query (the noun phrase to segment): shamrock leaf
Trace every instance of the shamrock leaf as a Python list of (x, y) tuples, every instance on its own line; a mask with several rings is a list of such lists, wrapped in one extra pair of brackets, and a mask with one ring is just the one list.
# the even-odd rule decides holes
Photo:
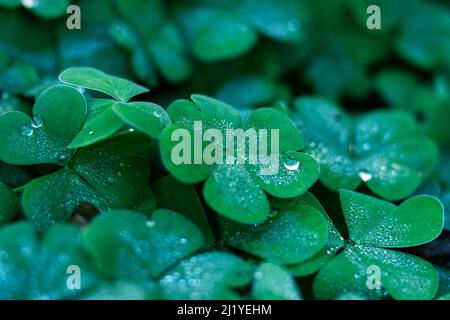
[[(437, 160), (437, 147), (421, 133), (420, 128), (409, 114), (398, 111), (377, 111), (360, 117), (352, 118), (342, 111), (335, 105), (319, 98), (300, 98), (295, 102), (296, 112), (296, 119), (304, 134), (308, 143), (306, 148), (319, 162), (321, 166), (321, 182), (336, 192), (340, 188), (356, 189), (363, 181), (376, 194), (388, 200), (396, 200), (404, 198), (411, 194), (431, 173)], [(423, 152), (417, 153), (417, 146), (420, 146)]]
[[(90, 259), (84, 249), (83, 244), (82, 230), (77, 227), (69, 225), (59, 225), (49, 231), (39, 240), (36, 230), (29, 223), (21, 222), (8, 225), (0, 229), (0, 266), (2, 273), (0, 280), (0, 298), (8, 300), (13, 299), (72, 299), (88, 291), (102, 279), (90, 263)], [(75, 266), (83, 274), (80, 278), (80, 290), (74, 290), (68, 286), (71, 274), (66, 271)]]
[[(405, 59), (421, 68), (430, 70), (438, 68), (446, 68), (450, 65), (450, 61), (447, 54), (450, 43), (448, 39), (448, 34), (450, 31), (450, 14), (439, 5), (434, 3), (431, 5), (428, 3), (417, 2), (410, 7), (406, 15), (401, 15), (405, 17), (400, 27), (400, 32), (394, 43), (396, 51)], [(434, 35), (431, 38), (430, 33)]]
[(141, 156), (129, 155), (137, 150), (125, 150), (120, 146), (128, 141), (126, 135), (119, 136), (108, 142), (84, 149), (76, 153), (66, 147), (80, 129), (84, 121), (86, 110), (86, 100), (76, 89), (66, 86), (56, 86), (47, 90), (37, 99), (33, 112), (33, 120), (21, 112), (9, 112), (0, 116), (0, 152), (2, 160), (12, 164), (22, 164), (27, 165), (52, 163), (65, 167), (61, 170), (31, 181), (23, 189), (22, 205), (26, 216), (41, 230), (47, 229), (54, 224), (68, 219), (77, 206), (83, 203), (89, 203), (100, 208), (133, 206), (140, 200), (149, 175), (147, 162)]
[[(438, 199), (428, 196), (420, 196), (409, 199), (397, 207), (387, 202), (351, 191), (343, 190), (340, 193), (342, 207), (349, 231), (350, 239), (343, 251), (329, 261), (319, 272), (314, 280), (313, 286), (314, 294), (318, 299), (332, 299), (349, 292), (357, 294), (370, 299), (382, 298), (384, 294), (388, 294), (395, 299), (432, 299), (438, 289), (438, 275), (432, 264), (415, 256), (401, 252), (382, 248), (402, 248), (422, 244), (433, 240), (441, 233), (443, 222), (443, 208)], [(375, 277), (379, 277), (377, 281), (373, 281)], [(418, 228), (421, 232), (417, 233)]]
[(11, 164), (25, 165), (45, 163), (59, 164), (72, 157), (73, 151), (67, 149), (67, 146), (79, 131), (84, 121), (86, 112), (86, 101), (82, 95), (76, 90), (67, 86), (56, 86), (47, 90), (37, 99), (33, 112), (33, 119), (21, 112), (7, 112), (0, 116), (0, 159)]
[(349, 231), (350, 238), (360, 244), (388, 248), (399, 248), (420, 245), (431, 241), (441, 233), (443, 225), (443, 207), (441, 202), (434, 197), (428, 196), (417, 196), (407, 200), (397, 207), (391, 203), (376, 199), (366, 195), (348, 191), (342, 191), (340, 194), (342, 206)]
[(187, 38), (188, 42), (195, 57), (202, 61), (211, 62), (237, 57), (247, 53), (257, 42), (259, 32), (275, 40), (286, 42), (297, 42), (303, 39), (302, 24), (307, 21), (309, 15), (303, 3), (292, 0), (283, 0), (279, 1), (269, 0), (260, 1), (246, 0), (241, 2), (227, 1), (221, 1), (219, 5), (212, 2), (180, 6), (177, 17)]
[(318, 253), (326, 244), (328, 237), (328, 224), (322, 213), (314, 208), (307, 206), (298, 206), (294, 207), (283, 208), (274, 212), (268, 220), (261, 224), (251, 225), (240, 224), (222, 217), (220, 226), (222, 237), (225, 243), (229, 245), (267, 260), (286, 265), (299, 263), (308, 260)]
[(266, 262), (259, 265), (254, 274), (254, 280), (252, 286), (252, 298), (259, 300), (298, 300), (302, 299), (301, 293), (297, 286), (293, 277), (287, 270), (275, 264)]
[(0, 182), (0, 225), (1, 225), (13, 219), (17, 211), (18, 207), (17, 198), (13, 191), (9, 189), (6, 185)]
[(303, 139), (300, 133), (283, 113), (269, 108), (262, 108), (252, 113), (244, 126), (239, 113), (233, 108), (217, 100), (201, 95), (192, 95), (192, 102), (187, 100), (178, 100), (168, 107), (168, 111), (173, 123), (164, 130), (161, 136), (161, 155), (163, 163), (170, 173), (182, 182), (189, 183), (199, 182), (207, 179), (203, 191), (207, 203), (219, 213), (241, 223), (262, 223), (269, 215), (269, 205), (265, 192), (281, 198), (295, 197), (305, 192), (316, 181), (319, 171), (316, 161), (309, 155), (298, 152), (303, 146)]
[(158, 105), (147, 102), (127, 102), (134, 96), (148, 91), (147, 89), (132, 82), (127, 80), (108, 75), (96, 69), (83, 67), (84, 68), (71, 68), (62, 72), (60, 76), (60, 80), (66, 83), (83, 88), (101, 92), (111, 96), (117, 100), (103, 99), (93, 99), (88, 102), (88, 111), (87, 120), (82, 129), (69, 146), (69, 148), (78, 148), (85, 147), (106, 139), (118, 132), (124, 125), (155, 138), (159, 138), (159, 136), (164, 127), (170, 123), (170, 119), (165, 110)]
[(327, 242), (323, 248), (320, 251), (310, 258), (300, 263), (292, 264), (288, 266), (289, 270), (296, 276), (305, 276), (316, 272), (332, 258), (336, 252), (344, 246), (344, 239), (334, 225), (332, 221), (323, 208), (318, 200), (310, 193), (306, 191), (306, 193), (296, 198), (290, 199), (279, 199), (275, 198), (271, 200), (271, 205), (277, 213), (280, 210), (288, 210), (289, 208), (310, 207), (315, 209), (322, 214), (326, 220), (328, 229), (328, 235)]
[(217, 300), (239, 299), (239, 296), (232, 289), (245, 287), (251, 281), (252, 275), (251, 267), (244, 260), (229, 253), (211, 251), (203, 253), (182, 261), (176, 266), (161, 277), (160, 284), (163, 292), (163, 296), (167, 299), (178, 300)]
[(199, 229), (191, 222), (177, 213), (163, 209), (158, 209), (152, 215), (151, 220), (142, 214), (134, 211), (126, 210), (110, 210), (103, 213), (92, 221), (86, 230), (85, 240), (88, 250), (94, 255), (97, 267), (108, 275), (121, 279), (139, 279), (149, 277), (156, 277), (179, 260), (199, 250), (203, 244), (203, 238)]

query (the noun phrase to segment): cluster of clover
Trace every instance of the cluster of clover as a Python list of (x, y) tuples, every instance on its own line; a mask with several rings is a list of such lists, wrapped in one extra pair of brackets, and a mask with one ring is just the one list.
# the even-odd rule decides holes
[[(449, 16), (439, 5), (418, 0), (398, 1), (351, 1), (246, 0), (196, 1), (120, 0), (38, 1), (0, 0), (2, 26), (0, 41), (0, 299), (338, 299), (433, 299), (449, 297), (449, 273), (444, 251), (449, 228), (446, 210), (450, 201), (449, 132), (445, 122), (450, 112), (448, 40)], [(373, 105), (371, 93), (376, 92), (391, 109), (354, 110), (345, 103)], [(395, 71), (389, 64), (391, 56), (408, 64)], [(427, 249), (445, 257), (444, 261), (426, 253)], [(25, 30), (23, 39), (15, 36), (18, 30)]]

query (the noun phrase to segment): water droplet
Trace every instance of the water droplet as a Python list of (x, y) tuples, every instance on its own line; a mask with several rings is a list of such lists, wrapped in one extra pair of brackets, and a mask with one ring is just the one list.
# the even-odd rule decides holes
[(372, 174), (366, 170), (361, 170), (358, 174), (362, 181), (367, 182), (371, 180), (372, 178)]
[(33, 128), (32, 128), (28, 126), (22, 126), (21, 130), (21, 134), (24, 136), (28, 136), (28, 137), (32, 136), (34, 132)]
[(94, 133), (94, 131), (89, 131), (88, 135), (89, 133), (89, 136), (92, 136)]
[(147, 221), (146, 224), (147, 227), (152, 228), (154, 227), (156, 223), (153, 221)]
[(34, 117), (33, 120), (32, 124), (31, 124), (33, 128), (37, 129), (41, 128), (44, 122), (43, 118), (40, 116), (38, 115)]
[(125, 167), (125, 164), (121, 162), (120, 165), (121, 167)]
[(122, 172), (120, 171), (118, 171), (117, 175), (120, 177), (122, 177)]
[(355, 273), (354, 276), (355, 279), (359, 279), (361, 275), (359, 273)]
[(284, 166), (287, 170), (292, 171), (298, 170), (300, 166), (300, 162), (297, 160), (291, 157), (290, 157), (284, 162)]
[(160, 118), (162, 116), (162, 112), (159, 110), (155, 110), (153, 113), (154, 116), (158, 118)]
[(131, 128), (127, 130), (129, 131), (127, 132), (134, 132), (136, 130), (132, 128)]
[(66, 160), (66, 156), (62, 155), (57, 159), (61, 162), (64, 162)]
[(115, 183), (116, 181), (114, 178), (110, 177), (108, 177), (107, 180), (109, 183)]
[(179, 242), (181, 242), (179, 243), (183, 245), (187, 243), (187, 239), (185, 238), (181, 238)]

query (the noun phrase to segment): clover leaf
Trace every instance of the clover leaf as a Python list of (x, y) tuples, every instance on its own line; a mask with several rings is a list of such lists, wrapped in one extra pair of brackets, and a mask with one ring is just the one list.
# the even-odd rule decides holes
[[(439, 5), (435, 3), (431, 5), (428, 3), (417, 2), (410, 7), (400, 27), (399, 34), (394, 43), (396, 51), (406, 60), (422, 68), (430, 70), (441, 67), (446, 68), (450, 65), (450, 61), (446, 53), (450, 45), (448, 38), (448, 34), (450, 30), (450, 14)], [(432, 38), (428, 34), (433, 34)]]
[(257, 42), (259, 32), (275, 40), (285, 42), (297, 42), (303, 39), (302, 25), (308, 20), (308, 14), (304, 4), (298, 1), (290, 0), (275, 1), (271, 0), (258, 1), (248, 0), (239, 2), (229, 1), (222, 1), (218, 3), (204, 1), (198, 4), (180, 6), (177, 17), (187, 38), (194, 56), (202, 61), (212, 62), (239, 56), (248, 52)]
[(144, 215), (139, 212), (124, 210), (109, 210), (96, 217), (87, 228), (85, 234), (85, 240), (87, 248), (95, 258), (95, 263), (102, 272), (119, 279), (138, 279), (150, 277), (156, 277), (179, 260), (199, 250), (203, 245), (203, 238), (199, 229), (191, 222), (181, 215), (167, 209), (159, 209), (153, 212), (150, 220)]
[(240, 224), (222, 217), (220, 226), (222, 238), (226, 244), (270, 261), (286, 265), (296, 264), (307, 260), (316, 255), (326, 245), (328, 238), (328, 225), (327, 221), (321, 212), (312, 207), (299, 205), (294, 207), (277, 208), (263, 224), (250, 225)]
[(242, 288), (249, 284), (252, 278), (252, 270), (249, 264), (240, 258), (229, 253), (213, 251), (202, 253), (182, 261), (176, 266), (162, 276), (160, 283), (163, 295), (166, 299), (181, 300), (192, 300), (217, 299), (224, 300), (240, 298), (233, 289)]
[[(439, 200), (430, 196), (418, 196), (409, 199), (397, 207), (388, 202), (347, 190), (341, 190), (340, 196), (345, 219), (349, 230), (350, 238), (343, 251), (333, 258), (322, 268), (314, 279), (313, 288), (315, 297), (321, 299), (330, 299), (349, 292), (358, 294), (370, 299), (381, 298), (387, 294), (396, 299), (432, 299), (438, 289), (438, 275), (432, 264), (415, 256), (398, 251), (389, 250), (384, 248), (403, 248), (422, 244), (433, 240), (441, 233), (443, 225), (443, 207)], [(369, 277), (375, 268), (379, 271), (380, 281), (379, 288), (369, 286)]]
[(254, 280), (252, 284), (252, 298), (260, 300), (298, 300), (302, 299), (302, 295), (289, 271), (278, 265), (265, 262), (267, 263), (261, 263), (255, 271), (254, 276)]
[[(340, 188), (355, 189), (363, 182), (376, 194), (388, 200), (396, 200), (404, 198), (411, 194), (429, 175), (436, 164), (438, 151), (434, 143), (422, 133), (419, 126), (409, 114), (398, 111), (378, 111), (361, 116), (352, 118), (331, 102), (318, 98), (307, 97), (297, 99), (295, 103), (295, 119), (304, 134), (307, 141), (306, 148), (319, 162), (321, 166), (320, 181), (335, 192)], [(417, 154), (417, 145), (423, 151)]]
[(138, 203), (148, 180), (148, 164), (142, 156), (128, 154), (137, 150), (124, 150), (121, 145), (129, 141), (127, 135), (119, 136), (107, 142), (75, 152), (67, 148), (70, 142), (79, 131), (84, 121), (86, 110), (86, 100), (76, 89), (65, 86), (56, 86), (47, 90), (37, 99), (33, 112), (33, 120), (21, 112), (9, 112), (0, 116), (0, 149), (1, 159), (11, 164), (31, 165), (52, 163), (64, 167), (60, 170), (33, 180), (23, 187), (22, 206), (27, 217), (41, 230), (47, 229), (54, 224), (68, 219), (77, 206), (83, 203), (90, 203), (100, 208), (133, 206)]
[[(316, 161), (309, 155), (298, 152), (303, 146), (303, 139), (300, 133), (283, 113), (269, 108), (262, 108), (251, 114), (247, 122), (243, 125), (239, 113), (232, 107), (215, 99), (200, 95), (192, 95), (192, 102), (187, 100), (178, 100), (169, 106), (168, 111), (173, 123), (162, 132), (160, 145), (162, 161), (171, 174), (181, 181), (187, 183), (201, 182), (206, 179), (203, 191), (207, 203), (216, 211), (225, 216), (242, 223), (261, 223), (269, 216), (269, 204), (265, 192), (275, 196), (284, 198), (293, 197), (303, 193), (316, 181), (319, 171)], [(244, 138), (244, 146), (238, 142), (231, 146), (224, 141), (227, 135), (229, 140), (239, 138), (233, 134), (237, 129), (250, 134), (264, 131), (268, 139), (274, 139), (265, 146), (261, 144), (251, 151), (260, 139), (249, 138), (249, 146)], [(253, 156), (260, 157), (272, 155), (273, 162), (247, 160)], [(214, 137), (203, 138), (203, 130), (207, 133), (209, 129), (214, 130)], [(278, 132), (279, 140), (268, 137), (273, 132)], [(209, 159), (207, 150), (214, 160)], [(203, 162), (204, 153), (208, 159)], [(242, 155), (243, 151), (249, 155)]]
[(84, 121), (86, 110), (86, 101), (82, 95), (76, 90), (67, 86), (55, 86), (45, 91), (36, 101), (33, 111), (33, 119), (21, 112), (7, 112), (0, 116), (0, 156), (2, 160), (10, 164), (27, 165), (31, 164), (48, 163), (59, 164), (72, 157), (73, 151), (67, 149), (67, 146), (79, 131)]
[[(0, 277), (0, 298), (8, 300), (15, 299), (73, 299), (90, 290), (104, 278), (92, 266), (83, 245), (83, 234), (81, 229), (72, 225), (57, 225), (45, 234), (41, 241), (33, 225), (26, 222), (20, 222), (5, 226), (0, 229), (0, 267), (2, 271), (2, 277)], [(79, 290), (70, 289), (68, 285), (71, 274), (67, 272), (72, 265), (78, 267), (81, 273)]]
[(171, 122), (165, 110), (158, 105), (147, 102), (128, 102), (128, 100), (137, 95), (148, 91), (147, 89), (130, 81), (109, 75), (92, 68), (82, 67), (80, 68), (71, 68), (62, 72), (60, 76), (60, 80), (68, 84), (104, 93), (112, 97), (117, 100), (103, 99), (97, 99), (89, 100), (88, 105), (88, 112), (87, 119), (82, 129), (69, 146), (69, 148), (78, 148), (85, 147), (106, 139), (118, 132), (125, 125), (131, 127), (132, 130), (137, 130), (154, 138), (158, 138), (163, 128)]
[(342, 237), (330, 218), (318, 200), (311, 193), (307, 192), (306, 193), (296, 198), (290, 199), (272, 199), (271, 204), (275, 211), (282, 210), (288, 210), (289, 208), (310, 207), (321, 213), (327, 222), (328, 236), (325, 246), (317, 253), (307, 260), (294, 264), (288, 266), (289, 270), (296, 276), (305, 276), (316, 272), (330, 259), (331, 259), (338, 250), (344, 246), (344, 238)]

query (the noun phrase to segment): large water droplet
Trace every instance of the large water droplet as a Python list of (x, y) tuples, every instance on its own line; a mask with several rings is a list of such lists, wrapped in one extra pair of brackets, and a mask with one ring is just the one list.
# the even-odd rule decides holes
[(22, 126), (21, 130), (20, 130), (22, 135), (25, 136), (29, 137), (33, 135), (34, 131), (32, 127), (28, 126)]
[(89, 136), (92, 136), (94, 133), (94, 131), (89, 131), (88, 135), (89, 133)]
[(185, 238), (181, 238), (179, 242), (181, 242), (179, 243), (183, 245), (187, 243), (187, 239)]
[(66, 156), (62, 155), (57, 159), (61, 162), (65, 162), (66, 158)]
[(371, 180), (372, 178), (372, 174), (366, 170), (361, 170), (358, 174), (362, 181), (367, 182)]
[(33, 128), (37, 129), (41, 128), (44, 122), (44, 119), (40, 116), (38, 115), (34, 117), (33, 120), (32, 124), (31, 124)]
[(285, 160), (284, 165), (284, 166), (287, 170), (292, 171), (298, 170), (300, 166), (300, 162), (297, 160), (293, 158), (289, 157), (289, 158)]

